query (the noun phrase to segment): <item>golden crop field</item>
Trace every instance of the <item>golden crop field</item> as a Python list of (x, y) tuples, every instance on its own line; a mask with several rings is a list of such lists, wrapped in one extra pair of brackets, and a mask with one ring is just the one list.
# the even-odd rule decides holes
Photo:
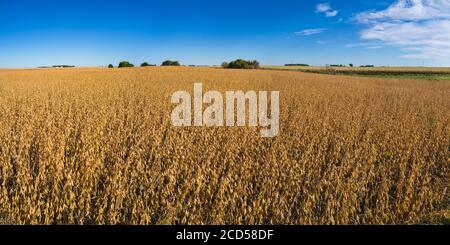
[[(419, 223), (435, 214), (448, 213), (450, 202), (450, 82), (321, 75), (289, 71), (151, 67), (115, 69), (92, 68), (33, 70), (0, 70), (0, 218), (2, 223), (23, 224), (396, 224)], [(171, 93), (180, 90), (192, 91), (195, 82), (202, 82), (205, 90), (280, 91), (280, 134), (273, 138), (260, 138), (258, 128), (236, 127), (173, 127), (169, 117), (174, 106), (170, 102)]]

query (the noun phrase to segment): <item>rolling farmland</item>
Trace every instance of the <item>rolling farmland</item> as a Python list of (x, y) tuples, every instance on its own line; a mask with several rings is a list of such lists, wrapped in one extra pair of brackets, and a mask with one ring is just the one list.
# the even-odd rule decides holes
[[(147, 67), (115, 69), (86, 68), (11, 70), (0, 70), (0, 220), (5, 223), (24, 224), (398, 224), (419, 223), (426, 219), (449, 220), (450, 195), (450, 83), (446, 81), (431, 81), (330, 75), (270, 70), (238, 70), (180, 67)], [(205, 90), (257, 90), (280, 91), (280, 133), (274, 138), (260, 138), (258, 128), (236, 127), (173, 127), (170, 121), (171, 94), (178, 90), (191, 91), (195, 82), (202, 82)]]

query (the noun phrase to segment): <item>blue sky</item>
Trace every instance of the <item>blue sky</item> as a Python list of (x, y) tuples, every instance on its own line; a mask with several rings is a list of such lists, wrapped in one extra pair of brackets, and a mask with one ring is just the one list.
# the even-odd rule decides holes
[(304, 0), (251, 1), (247, 0), (209, 1), (203, 0), (139, 1), (135, 0), (109, 1), (92, 0), (88, 1), (48, 1), (0, 0), (0, 67), (32, 67), (59, 64), (70, 64), (80, 66), (99, 66), (126, 60), (136, 64), (146, 61), (158, 64), (167, 59), (180, 60), (183, 64), (212, 65), (238, 58), (257, 59), (263, 64), (307, 63), (313, 65), (321, 65), (338, 63), (359, 65), (368, 64), (398, 66), (415, 66), (424, 64), (428, 66), (450, 66), (450, 0), (363, 0), (359, 1), (339, 0), (322, 1)]

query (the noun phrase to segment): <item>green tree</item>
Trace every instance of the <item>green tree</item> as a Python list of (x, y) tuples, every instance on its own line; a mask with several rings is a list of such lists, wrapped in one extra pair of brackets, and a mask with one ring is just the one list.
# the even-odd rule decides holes
[(161, 66), (180, 66), (180, 63), (177, 61), (165, 60), (167, 61), (162, 62)]
[(144, 61), (141, 65), (141, 67), (144, 67), (151, 66), (149, 63), (145, 62)]
[(118, 67), (120, 68), (129, 67), (134, 67), (134, 65), (127, 61), (124, 61), (120, 62)]
[[(260, 67), (260, 65), (258, 61), (257, 60), (249, 61), (241, 59), (237, 59), (227, 64), (226, 68), (239, 69), (256, 69)], [(225, 62), (222, 64), (224, 65), (227, 63)]]
[(109, 63), (108, 68), (114, 68), (114, 67), (111, 63), (110, 65)]

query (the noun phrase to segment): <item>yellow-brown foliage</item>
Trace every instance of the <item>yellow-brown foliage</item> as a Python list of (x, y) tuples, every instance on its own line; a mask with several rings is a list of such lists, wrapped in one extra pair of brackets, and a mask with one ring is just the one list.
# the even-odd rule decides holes
[[(251, 71), (204, 68), (164, 68), (153, 67), (129, 69), (0, 70), (0, 217), (8, 222), (23, 224), (394, 224), (409, 223), (433, 212), (444, 210), (449, 203), (450, 163), (450, 83), (441, 81), (394, 80), (323, 75), (284, 71)], [(257, 128), (175, 128), (170, 124), (171, 94), (178, 90), (192, 91), (194, 82), (202, 82), (205, 90), (280, 90), (280, 135), (275, 138), (261, 138)]]

